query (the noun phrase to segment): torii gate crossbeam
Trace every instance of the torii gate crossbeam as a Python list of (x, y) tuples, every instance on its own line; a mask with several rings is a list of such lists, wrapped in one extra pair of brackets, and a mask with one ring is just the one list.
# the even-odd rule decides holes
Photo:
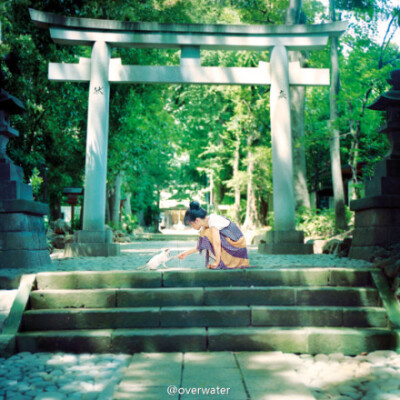
[[(104, 230), (107, 162), (109, 95), (109, 83), (156, 83), (254, 85), (271, 85), (270, 97), (273, 170), (275, 228), (280, 241), (303, 243), (302, 235), (295, 231), (292, 149), (289, 86), (294, 85), (329, 85), (329, 69), (301, 68), (299, 63), (289, 63), (287, 52), (293, 50), (317, 50), (325, 47), (330, 36), (339, 36), (346, 30), (347, 22), (313, 25), (213, 25), (140, 23), (67, 17), (30, 9), (31, 18), (38, 27), (48, 29), (54, 42), (59, 44), (92, 46), (91, 59), (81, 58), (77, 64), (49, 63), (49, 79), (61, 81), (89, 81), (89, 97), (83, 223), (83, 230), (76, 234), (79, 250), (76, 254), (99, 255), (113, 254), (113, 250), (105, 250), (110, 239)], [(200, 55), (202, 49), (213, 50), (272, 50), (270, 63), (262, 62), (255, 68), (201, 67)], [(112, 47), (152, 48), (173, 48), (181, 50), (180, 66), (157, 66), (123, 65), (120, 59), (111, 59), (111, 51)]]

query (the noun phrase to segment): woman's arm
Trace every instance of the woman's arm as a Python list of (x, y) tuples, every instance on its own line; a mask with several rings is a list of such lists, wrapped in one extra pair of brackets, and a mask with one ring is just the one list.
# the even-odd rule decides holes
[(179, 254), (178, 257), (181, 260), (185, 259), (188, 256), (192, 254), (194, 254), (198, 252), (199, 250), (198, 251), (197, 247), (195, 247)]

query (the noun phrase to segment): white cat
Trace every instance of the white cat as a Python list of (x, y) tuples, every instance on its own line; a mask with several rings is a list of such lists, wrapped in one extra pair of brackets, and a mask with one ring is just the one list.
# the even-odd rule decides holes
[(170, 249), (166, 248), (167, 249), (164, 249), (159, 253), (154, 256), (143, 266), (137, 268), (138, 270), (140, 269), (144, 269), (146, 268), (150, 270), (156, 270), (162, 263), (163, 267), (163, 268), (167, 268), (166, 266), (166, 262), (170, 260), (169, 256), (170, 254)]

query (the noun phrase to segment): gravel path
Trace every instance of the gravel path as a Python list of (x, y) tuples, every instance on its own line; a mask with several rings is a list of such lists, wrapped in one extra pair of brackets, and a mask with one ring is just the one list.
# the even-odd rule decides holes
[[(195, 246), (195, 241), (145, 241), (125, 244), (121, 244), (121, 255), (114, 257), (79, 257), (63, 258), (63, 250), (58, 250), (52, 254), (53, 265), (42, 267), (42, 271), (101, 270), (132, 270), (145, 265), (148, 260), (164, 248), (169, 248), (171, 251), (171, 257), (178, 255), (179, 253)], [(259, 254), (255, 246), (248, 246), (249, 253), (250, 265), (259, 268), (309, 267), (344, 267), (361, 268), (370, 267), (371, 263), (361, 260), (357, 260), (345, 258), (340, 258), (330, 255), (323, 254), (305, 255), (271, 255)], [(167, 262), (167, 267), (172, 268), (180, 268), (201, 269), (205, 267), (205, 260), (203, 255), (198, 254), (194, 254), (181, 261), (175, 258)], [(21, 273), (34, 273), (41, 272), (37, 269), (28, 269), (21, 271), (2, 269), (1, 273), (2, 277), (6, 275), (11, 277)]]

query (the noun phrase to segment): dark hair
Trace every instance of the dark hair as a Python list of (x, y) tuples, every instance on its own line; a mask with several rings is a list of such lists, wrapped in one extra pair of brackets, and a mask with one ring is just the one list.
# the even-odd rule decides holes
[(187, 210), (185, 214), (184, 221), (185, 225), (189, 225), (189, 223), (195, 221), (197, 217), (198, 218), (203, 219), (207, 216), (207, 211), (201, 207), (199, 203), (195, 201), (190, 201), (190, 206)]

